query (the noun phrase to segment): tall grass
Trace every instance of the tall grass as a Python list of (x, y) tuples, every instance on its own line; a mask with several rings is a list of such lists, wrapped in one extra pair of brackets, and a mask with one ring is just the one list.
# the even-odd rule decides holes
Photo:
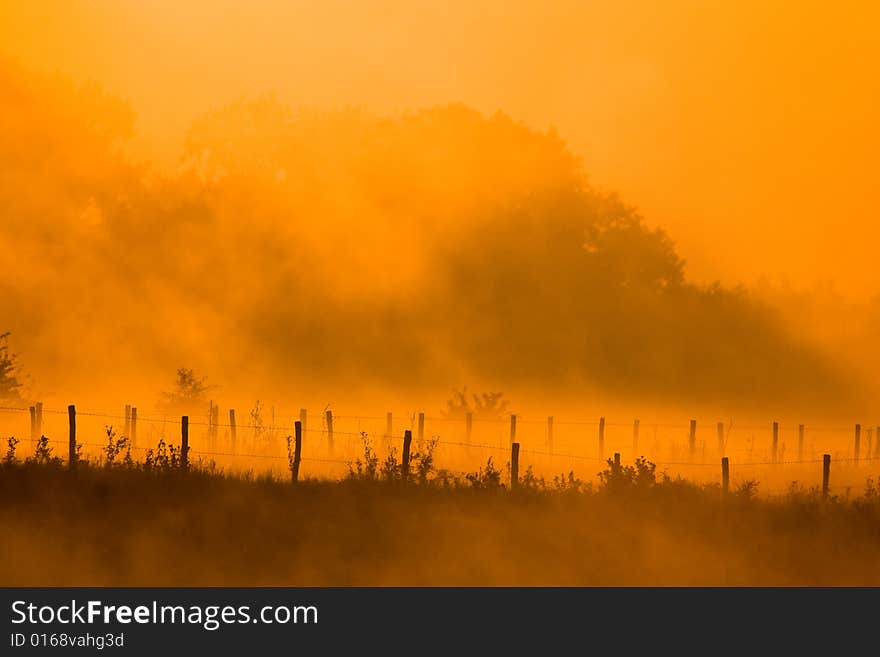
[(294, 486), (285, 478), (251, 472), (231, 474), (198, 460), (183, 470), (177, 448), (160, 441), (140, 462), (133, 459), (125, 440), (108, 431), (106, 448), (100, 458), (84, 459), (71, 470), (53, 452), (48, 440), (37, 441), (32, 454), (18, 455), (19, 442), (10, 438), (0, 470), (0, 553), (0, 581), (9, 585), (412, 585), (653, 584), (880, 585), (877, 556), (880, 551), (880, 497), (871, 478), (860, 495), (822, 497), (819, 490), (794, 483), (781, 495), (757, 498), (758, 482), (744, 480), (725, 497), (717, 484), (701, 485), (660, 472), (645, 458), (617, 466), (609, 460), (594, 485), (565, 472), (546, 480), (526, 469), (516, 490), (509, 487), (509, 468), (489, 460), (474, 472), (456, 473), (436, 468), (429, 442), (411, 461), (410, 477), (405, 477), (398, 452), (391, 448), (384, 456), (365, 438), (362, 455), (350, 463), (348, 475), (337, 481), (302, 480)]

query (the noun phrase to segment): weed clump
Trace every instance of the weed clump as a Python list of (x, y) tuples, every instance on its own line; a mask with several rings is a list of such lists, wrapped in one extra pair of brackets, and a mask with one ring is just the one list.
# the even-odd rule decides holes
[(353, 462), (348, 463), (349, 479), (368, 481), (376, 481), (380, 479), (384, 473), (384, 468), (380, 469), (378, 455), (373, 448), (372, 444), (366, 432), (361, 432), (360, 437), (362, 442), (363, 454), (363, 459), (358, 458)]
[(495, 467), (492, 457), (489, 457), (486, 464), (485, 468), (480, 468), (477, 472), (467, 474), (465, 478), (471, 485), (474, 489), (483, 490), (499, 490), (505, 488), (502, 482), (501, 471)]
[[(107, 444), (102, 450), (104, 457), (104, 467), (109, 469), (115, 467), (134, 468), (134, 461), (131, 454), (131, 449), (130, 438), (123, 436), (117, 436), (115, 429), (111, 426), (106, 426)], [(123, 454), (122, 460), (118, 460), (119, 454)]]
[(646, 491), (657, 485), (656, 466), (653, 462), (648, 461), (645, 457), (638, 457), (632, 466), (617, 465), (612, 459), (607, 459), (607, 468), (598, 474), (602, 489), (609, 492), (618, 493), (636, 491)]
[(53, 455), (53, 449), (49, 444), (49, 439), (45, 436), (41, 436), (36, 444), (34, 454), (25, 461), (28, 464), (40, 465), (59, 466), (64, 462), (61, 458)]
[(422, 450), (410, 454), (408, 472), (404, 468), (404, 464), (398, 460), (396, 448), (391, 447), (385, 459), (381, 461), (366, 432), (361, 432), (363, 456), (348, 463), (348, 479), (354, 481), (379, 482), (391, 482), (406, 481), (423, 485), (435, 483), (449, 483), (450, 478), (448, 472), (437, 473), (434, 466), (434, 451), (438, 441), (434, 439), (427, 442)]
[(3, 465), (8, 466), (12, 466), (17, 462), (16, 457), (16, 446), (20, 441), (13, 436), (7, 439), (7, 449), (3, 461)]
[(172, 445), (167, 445), (163, 437), (160, 439), (155, 450), (151, 448), (147, 450), (143, 467), (144, 471), (165, 473), (180, 470), (181, 466), (180, 449)]

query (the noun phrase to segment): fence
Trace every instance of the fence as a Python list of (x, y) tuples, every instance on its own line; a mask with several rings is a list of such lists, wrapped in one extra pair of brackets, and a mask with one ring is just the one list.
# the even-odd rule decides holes
[(99, 458), (107, 445), (110, 430), (129, 439), (135, 460), (140, 460), (161, 441), (186, 447), (182, 454), (191, 464), (231, 471), (269, 472), (281, 476), (319, 478), (340, 478), (357, 459), (363, 459), (365, 440), (382, 460), (393, 450), (399, 462), (411, 449), (413, 457), (431, 447), (436, 470), (441, 475), (461, 476), (485, 466), (489, 459), (506, 472), (513, 487), (525, 474), (548, 478), (571, 475), (588, 482), (608, 467), (616, 469), (642, 455), (669, 476), (681, 476), (699, 483), (720, 483), (724, 489), (743, 481), (759, 481), (762, 494), (783, 493), (792, 482), (844, 495), (861, 493), (869, 477), (880, 475), (880, 427), (784, 425), (776, 421), (761, 425), (687, 422), (679, 423), (622, 422), (546, 417), (482, 417), (467, 413), (454, 417), (386, 413), (373, 416), (335, 414), (329, 409), (314, 417), (305, 409), (284, 416), (298, 419), (290, 423), (266, 422), (252, 411), (248, 422), (237, 423), (235, 409), (229, 409), (221, 423), (219, 407), (212, 402), (203, 417), (170, 417), (157, 413), (142, 414), (130, 404), (116, 413), (97, 410), (46, 408), (40, 403), (30, 407), (0, 406), (4, 435), (29, 436), (21, 441), (32, 444), (45, 434), (56, 455), (67, 452), (67, 462), (75, 462), (78, 445), (84, 458)]

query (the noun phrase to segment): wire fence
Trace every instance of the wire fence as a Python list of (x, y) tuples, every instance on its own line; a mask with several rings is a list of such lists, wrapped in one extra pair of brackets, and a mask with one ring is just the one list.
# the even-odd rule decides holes
[[(822, 483), (823, 454), (830, 454), (835, 468), (829, 489), (858, 492), (880, 476), (880, 427), (856, 425), (757, 424), (615, 421), (597, 419), (516, 416), (496, 417), (439, 416), (416, 413), (373, 415), (334, 414), (326, 410), (316, 417), (301, 410), (304, 477), (339, 479), (364, 460), (366, 445), (381, 459), (400, 456), (404, 431), (412, 431), (415, 453), (431, 452), (435, 471), (463, 475), (485, 468), (490, 458), (496, 467), (509, 468), (512, 441), (519, 444), (519, 471), (546, 478), (573, 475), (584, 481), (594, 481), (617, 453), (625, 465), (643, 456), (667, 476), (687, 478), (698, 483), (717, 483), (721, 477), (721, 457), (727, 457), (733, 482), (760, 481), (761, 493), (785, 492), (794, 481), (811, 488)], [(221, 420), (214, 404), (203, 417), (189, 417), (189, 459), (228, 472), (264, 472), (285, 476), (290, 465), (287, 437), (294, 434), (295, 422), (265, 421), (258, 417), (240, 424)], [(77, 442), (85, 458), (101, 460), (111, 439), (127, 438), (135, 460), (140, 460), (161, 441), (173, 446), (180, 442), (181, 417), (154, 412), (145, 414), (76, 408)], [(22, 443), (34, 445), (44, 434), (57, 455), (66, 456), (70, 409), (0, 405), (0, 429), (5, 437), (16, 436)], [(19, 449), (18, 458), (28, 456), (28, 450)]]

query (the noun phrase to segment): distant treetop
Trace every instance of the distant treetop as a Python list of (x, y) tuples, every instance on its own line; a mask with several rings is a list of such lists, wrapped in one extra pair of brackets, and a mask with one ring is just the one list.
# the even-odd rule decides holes
[(9, 340), (10, 332), (0, 334), (0, 400), (15, 400), (20, 399), (22, 384), (17, 376), (19, 371), (16, 354), (10, 351), (9, 344)]
[(207, 377), (197, 375), (194, 369), (188, 368), (177, 368), (176, 379), (173, 390), (162, 393), (163, 405), (169, 409), (179, 410), (193, 407), (206, 401), (207, 392), (215, 386), (206, 385)]

